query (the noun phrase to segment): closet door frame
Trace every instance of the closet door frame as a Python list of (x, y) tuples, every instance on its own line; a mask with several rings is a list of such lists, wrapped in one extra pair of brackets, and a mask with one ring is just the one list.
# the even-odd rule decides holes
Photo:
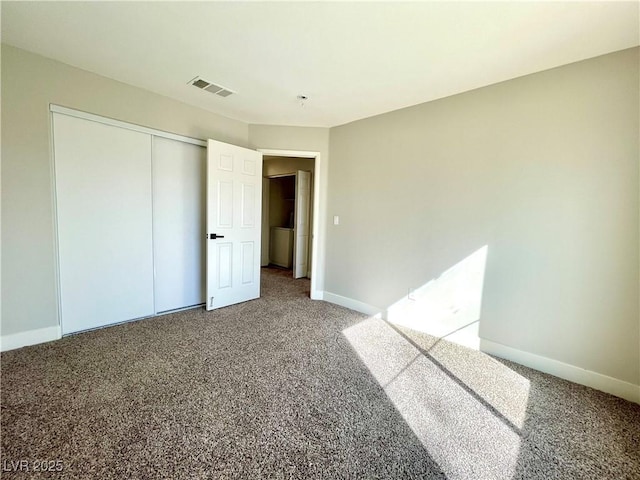
[(155, 136), (162, 137), (196, 145), (206, 147), (208, 143), (204, 140), (198, 139), (151, 128), (138, 125), (110, 118), (101, 116), (78, 110), (53, 104), (50, 104), (50, 113), (59, 113), (108, 125), (114, 126), (126, 129), (148, 134)]
[[(50, 127), (50, 136), (51, 142), (50, 146), (51, 158), (50, 168), (51, 174), (53, 220), (54, 232), (54, 250), (55, 260), (54, 264), (55, 272), (55, 288), (57, 307), (57, 317), (60, 336), (62, 336), (62, 303), (60, 254), (58, 220), (57, 197), (57, 185), (55, 173), (55, 140), (53, 122), (54, 113), (61, 114), (124, 129), (178, 141), (203, 147), (207, 147), (207, 141), (146, 127), (74, 109), (50, 103), (49, 107)], [(152, 248), (153, 265), (155, 271), (155, 253)], [(154, 302), (154, 312), (151, 316), (159, 315), (155, 310), (155, 300)], [(153, 287), (155, 295), (155, 277)]]

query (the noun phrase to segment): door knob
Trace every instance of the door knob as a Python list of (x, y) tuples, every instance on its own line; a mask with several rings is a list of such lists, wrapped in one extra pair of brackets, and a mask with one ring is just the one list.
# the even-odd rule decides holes
[(209, 236), (210, 239), (224, 238), (224, 236), (215, 234), (216, 233), (211, 233)]

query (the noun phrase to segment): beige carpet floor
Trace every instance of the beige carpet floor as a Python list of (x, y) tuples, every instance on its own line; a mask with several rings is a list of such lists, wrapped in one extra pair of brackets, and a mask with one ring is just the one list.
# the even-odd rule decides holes
[[(261, 299), (211, 312), (191, 310), (71, 336), (56, 342), (1, 353), (1, 442), (2, 478), (57, 478), (100, 479), (301, 478), (598, 479), (640, 479), (640, 405), (436, 339), (340, 307), (308, 299), (309, 281), (290, 279), (288, 272), (264, 269)], [(35, 472), (47, 460), (59, 472)]]

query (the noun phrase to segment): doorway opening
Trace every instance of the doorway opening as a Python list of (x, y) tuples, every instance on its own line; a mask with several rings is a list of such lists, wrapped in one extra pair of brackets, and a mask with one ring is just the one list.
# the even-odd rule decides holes
[(318, 234), (320, 175), (320, 154), (316, 152), (308, 152), (258, 149), (263, 155), (262, 222), (262, 246), (261, 265), (289, 269), (294, 278), (309, 278), (311, 282), (311, 299), (321, 298), (316, 286), (318, 248), (317, 244)]
[(275, 266), (293, 271), (294, 259), (294, 248), (295, 206), (296, 194), (295, 190), (296, 178), (295, 174), (263, 177), (268, 180), (263, 187), (269, 193), (264, 206), (266, 222), (263, 224), (262, 231), (264, 249), (262, 253), (262, 266)]

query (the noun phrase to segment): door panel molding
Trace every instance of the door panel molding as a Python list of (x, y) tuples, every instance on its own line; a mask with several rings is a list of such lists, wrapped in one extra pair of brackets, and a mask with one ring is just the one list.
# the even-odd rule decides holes
[[(262, 198), (262, 154), (257, 151), (209, 139), (207, 145), (207, 263), (206, 286), (207, 310), (219, 308), (260, 297), (260, 258), (261, 238), (260, 209)], [(225, 240), (220, 240), (221, 233)]]

